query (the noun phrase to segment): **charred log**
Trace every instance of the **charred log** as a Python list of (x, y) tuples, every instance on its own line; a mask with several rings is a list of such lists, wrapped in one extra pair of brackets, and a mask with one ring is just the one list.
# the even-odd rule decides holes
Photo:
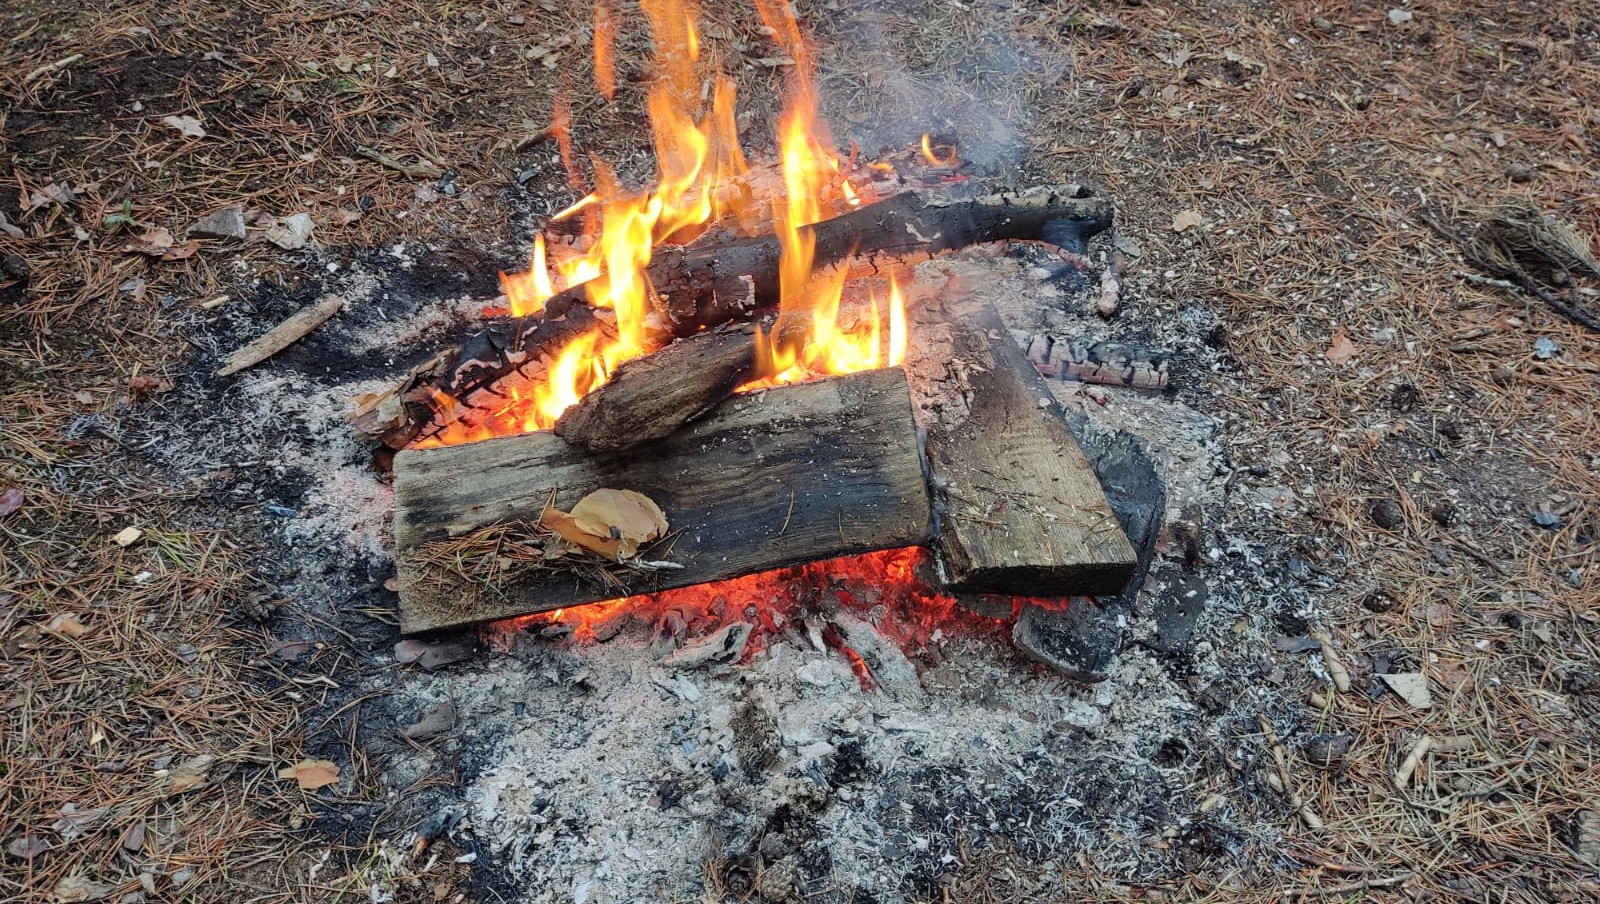
[(554, 432), (573, 444), (597, 451), (625, 449), (664, 437), (707, 412), (751, 378), (757, 362), (754, 325), (730, 324), (680, 340), (653, 354), (624, 363), (605, 385), (587, 395), (558, 419)]
[[(980, 243), (1011, 240), (1041, 240), (1075, 252), (1112, 222), (1114, 205), (1081, 186), (1064, 184), (959, 201), (913, 191), (808, 227), (816, 242), (814, 266), (821, 268), (855, 256), (868, 258), (927, 256)], [(587, 301), (592, 287), (584, 284), (549, 298), (541, 315), (501, 320), (460, 346), (419, 367), (398, 386), (364, 404), (354, 420), (362, 431), (398, 449), (424, 431), (435, 415), (433, 400), (436, 391), (470, 405), (470, 396), (536, 361), (538, 351), (560, 345), (560, 337), (580, 334), (574, 325), (595, 322)], [(777, 306), (781, 247), (774, 235), (705, 246), (658, 249), (647, 272), (662, 302), (666, 339), (689, 336), (722, 323), (748, 321)]]

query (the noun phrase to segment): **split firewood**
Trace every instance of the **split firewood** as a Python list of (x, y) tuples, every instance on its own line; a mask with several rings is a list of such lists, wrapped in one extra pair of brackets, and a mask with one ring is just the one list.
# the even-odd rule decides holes
[(232, 354), (216, 373), (218, 377), (227, 376), (259, 364), (305, 336), (336, 314), (344, 306), (344, 299), (338, 296), (330, 295), (291, 316), (259, 338)]
[[(395, 458), (395, 541), (402, 631), (412, 633), (579, 605), (633, 593), (700, 583), (822, 559), (927, 542), (932, 520), (905, 375), (899, 368), (889, 368), (736, 396), (711, 415), (643, 449), (590, 454), (545, 431), (434, 449), (401, 451)], [(482, 573), (462, 574), (457, 560), (443, 568), (427, 550), (502, 525), (535, 524), (552, 503), (569, 505), (601, 487), (626, 487), (653, 499), (671, 530), (638, 551), (639, 558), (672, 563), (672, 569), (642, 569), (609, 562), (605, 581), (596, 579), (593, 555), (575, 563), (532, 556), (515, 561), (491, 543)], [(601, 516), (604, 532), (647, 537), (656, 522), (621, 512)]]
[(573, 444), (595, 450), (620, 450), (665, 437), (683, 425), (705, 413), (751, 378), (757, 362), (754, 326), (747, 324), (732, 324), (680, 340), (655, 353), (623, 364), (605, 385), (585, 396), (558, 419), (554, 432)]
[[(925, 393), (919, 383), (918, 399), (928, 412), (926, 451), (936, 490), (941, 529), (934, 545), (949, 588), (963, 592), (1029, 595), (1114, 594), (1124, 589), (1139, 559), (1043, 378), (1021, 353), (992, 304), (961, 285), (958, 273), (940, 263), (919, 270), (919, 291), (928, 295), (911, 304), (912, 358), (907, 365), (918, 375), (932, 376), (943, 387)], [(946, 272), (947, 284), (939, 289), (929, 267)], [(928, 398), (934, 396), (951, 400), (932, 411)]]
[[(1077, 185), (1061, 185), (960, 200), (922, 192), (905, 193), (805, 228), (815, 239), (814, 267), (821, 268), (858, 256), (866, 258), (928, 256), (980, 243), (1011, 240), (1043, 241), (1074, 252), (1113, 222), (1112, 202)], [(436, 392), (470, 406), (472, 395), (515, 373), (544, 353), (561, 347), (560, 335), (576, 335), (550, 325), (591, 319), (587, 298), (604, 288), (599, 283), (574, 286), (548, 299), (541, 314), (500, 320), (462, 345), (422, 364), (395, 388), (364, 402), (354, 419), (358, 429), (398, 449), (428, 428), (436, 414)], [(778, 302), (781, 248), (777, 236), (768, 236), (657, 249), (646, 273), (659, 298), (663, 341), (684, 337), (724, 323), (750, 321), (773, 309)]]

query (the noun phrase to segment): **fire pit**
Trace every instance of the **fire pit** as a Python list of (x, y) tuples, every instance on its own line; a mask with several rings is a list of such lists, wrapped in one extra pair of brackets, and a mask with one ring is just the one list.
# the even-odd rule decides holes
[(627, 193), (600, 167), (598, 187), (553, 219), (560, 233), (536, 237), (531, 270), (505, 277), (507, 312), (458, 348), (439, 354), (390, 391), (365, 398), (355, 421), (366, 432), (395, 447), (395, 535), (403, 631), (421, 632), (591, 604), (616, 597), (714, 582), (840, 556), (925, 545), (934, 552), (920, 574), (930, 593), (1062, 598), (1120, 593), (1135, 571), (1137, 556), (1037, 368), (1014, 343), (997, 312), (949, 269), (908, 276), (914, 260), (985, 243), (1029, 239), (1074, 256), (1113, 221), (1111, 204), (1078, 185), (986, 194), (965, 188), (953, 148), (939, 156), (926, 135), (912, 167), (836, 155), (817, 111), (810, 54), (786, 5), (761, 3), (763, 19), (795, 63), (779, 128), (779, 159), (771, 169), (749, 168), (733, 131), (733, 89), (718, 78), (708, 104), (697, 91), (695, 33), (685, 11), (665, 0), (643, 4), (656, 37), (651, 109), (659, 169), (653, 190)]

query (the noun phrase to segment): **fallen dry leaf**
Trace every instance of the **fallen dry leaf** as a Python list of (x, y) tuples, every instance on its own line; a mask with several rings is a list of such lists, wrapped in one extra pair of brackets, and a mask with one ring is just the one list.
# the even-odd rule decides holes
[(80, 638), (88, 631), (75, 612), (65, 612), (55, 615), (44, 627), (45, 631), (71, 638)]
[(1206, 220), (1203, 214), (1197, 210), (1190, 209), (1179, 212), (1173, 219), (1172, 228), (1179, 233), (1192, 228), (1203, 226)]
[(412, 740), (420, 740), (448, 731), (454, 727), (456, 719), (456, 709), (452, 701), (447, 699), (431, 708), (414, 723), (401, 727), (398, 732), (402, 737)]
[(143, 396), (163, 393), (173, 389), (173, 385), (168, 379), (147, 374), (137, 374), (129, 379), (128, 389), (136, 396)]
[(20, 510), (24, 502), (25, 498), (23, 491), (17, 487), (9, 487), (0, 492), (0, 518)]
[(95, 882), (80, 874), (74, 874), (63, 878), (55, 885), (54, 898), (56, 902), (86, 902), (102, 900), (114, 892), (117, 887)]
[(208, 778), (210, 770), (217, 758), (210, 754), (202, 754), (188, 759), (170, 771), (167, 776), (165, 791), (168, 795), (174, 795), (193, 790), (204, 785)]
[(130, 240), (123, 245), (121, 250), (130, 253), (138, 253), (156, 257), (162, 257), (171, 251), (176, 241), (171, 232), (163, 227), (147, 227), (144, 233)]
[(9, 855), (24, 860), (29, 860), (49, 850), (50, 845), (36, 835), (26, 835), (15, 839), (7, 846), (6, 850)]
[(176, 130), (185, 137), (203, 138), (207, 136), (207, 132), (203, 128), (199, 119), (189, 116), (183, 116), (169, 115), (161, 119), (161, 123)]
[(1356, 352), (1355, 346), (1344, 331), (1340, 330), (1334, 334), (1330, 346), (1324, 354), (1330, 362), (1336, 366), (1342, 366), (1351, 360)]
[(666, 532), (668, 523), (663, 512), (655, 502), (643, 494), (632, 490), (600, 489), (587, 494), (571, 510), (570, 515), (577, 528), (595, 537), (617, 541), (619, 555), (629, 557), (636, 554), (639, 544), (658, 538)]
[(1429, 670), (1430, 677), (1444, 688), (1452, 692), (1470, 693), (1476, 685), (1471, 675), (1463, 664), (1458, 662), (1441, 663), (1435, 668)]
[(186, 243), (170, 248), (161, 255), (161, 260), (167, 262), (187, 259), (197, 253), (200, 247), (200, 241), (196, 239), (190, 239)]
[(1415, 709), (1431, 709), (1432, 703), (1427, 677), (1421, 673), (1380, 674), (1380, 679), (1395, 693)]
[(620, 539), (602, 538), (582, 529), (570, 514), (553, 508), (546, 508), (541, 515), (540, 524), (554, 531), (566, 541), (609, 559), (617, 559), (621, 545)]
[(415, 663), (428, 670), (437, 668), (472, 657), (478, 649), (472, 637), (461, 636), (430, 642), (410, 638), (397, 642), (394, 651), (396, 662), (403, 665)]
[(339, 767), (329, 760), (312, 760), (308, 759), (279, 770), (278, 777), (282, 779), (293, 779), (297, 782), (301, 790), (312, 791), (339, 781)]

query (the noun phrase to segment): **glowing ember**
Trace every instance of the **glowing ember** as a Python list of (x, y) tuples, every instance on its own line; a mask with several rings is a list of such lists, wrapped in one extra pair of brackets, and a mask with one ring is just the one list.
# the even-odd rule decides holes
[[(905, 548), (825, 561), (715, 583), (608, 601), (498, 622), (494, 629), (504, 636), (525, 631), (569, 635), (581, 643), (608, 640), (630, 622), (689, 637), (702, 637), (731, 622), (748, 621), (754, 629), (744, 651), (744, 661), (768, 646), (771, 636), (813, 622), (826, 633), (828, 613), (835, 607), (851, 610), (874, 622), (878, 631), (910, 652), (923, 648), (937, 637), (955, 634), (994, 634), (1003, 628), (1010, 618), (986, 618), (958, 605), (954, 598), (935, 591), (917, 575), (927, 553), (919, 548)], [(820, 639), (838, 649), (851, 663), (864, 687), (873, 680), (869, 666), (835, 634), (822, 633)], [(1005, 600), (1001, 608), (1016, 613), (1020, 600)], [(1052, 603), (1063, 606), (1069, 602), (1028, 599), (1029, 604)]]
[[(758, 11), (783, 52), (795, 62), (778, 128), (781, 189), (751, 178), (737, 136), (734, 84), (724, 76), (704, 79), (692, 7), (678, 0), (640, 0), (653, 37), (653, 81), (647, 99), (657, 163), (656, 186), (644, 194), (628, 194), (604, 162), (594, 161), (594, 190), (552, 220), (572, 222), (580, 237), (552, 243), (536, 237), (529, 271), (501, 276), (511, 315), (532, 316), (557, 292), (580, 286), (591, 306), (607, 313), (602, 326), (557, 351), (538, 374), (501, 381), (492, 409), (475, 398), (472, 408), (441, 400), (437, 414), (443, 429), (416, 444), (427, 448), (549, 428), (564, 410), (606, 381), (620, 363), (654, 350), (660, 339), (650, 323), (656, 295), (646, 270), (658, 245), (690, 241), (714, 223), (745, 235), (774, 227), (781, 244), (779, 326), (761, 348), (766, 385), (824, 374), (844, 374), (900, 363), (905, 345), (905, 317), (897, 285), (890, 290), (886, 314), (874, 297), (865, 316), (845, 318), (849, 306), (841, 304), (844, 271), (813, 278), (814, 238), (807, 226), (876, 197), (850, 182), (817, 109), (814, 61), (787, 2), (757, 0)], [(615, 0), (599, 0), (595, 12), (596, 87), (609, 99), (615, 90), (614, 42), (620, 15)], [(565, 98), (558, 98), (551, 125), (572, 185), (581, 192), (585, 183), (570, 142), (570, 111)], [(884, 319), (889, 322), (887, 349), (882, 348)]]

